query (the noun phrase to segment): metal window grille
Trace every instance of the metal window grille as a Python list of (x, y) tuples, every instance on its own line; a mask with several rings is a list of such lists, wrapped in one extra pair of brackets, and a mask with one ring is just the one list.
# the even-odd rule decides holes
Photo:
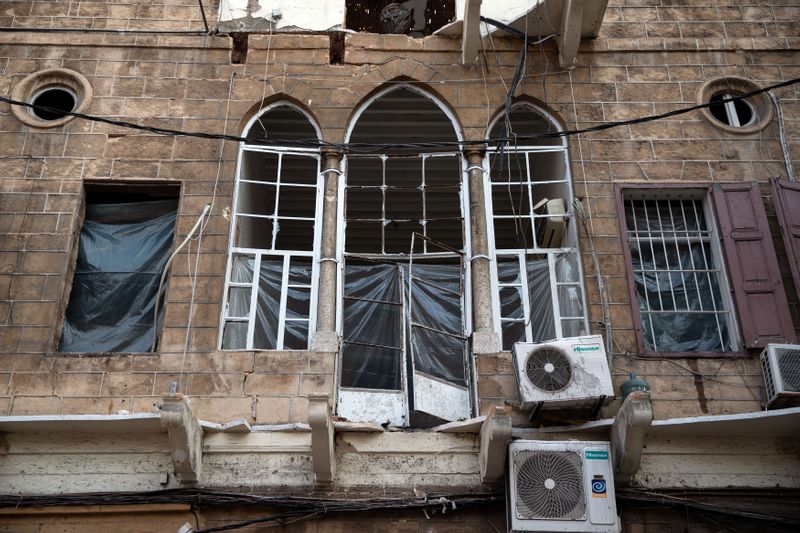
[(646, 349), (654, 351), (676, 352), (691, 351), (730, 351), (735, 349), (730, 302), (721, 289), (724, 280), (714, 224), (709, 219), (706, 207), (702, 199), (625, 199), (627, 235)]

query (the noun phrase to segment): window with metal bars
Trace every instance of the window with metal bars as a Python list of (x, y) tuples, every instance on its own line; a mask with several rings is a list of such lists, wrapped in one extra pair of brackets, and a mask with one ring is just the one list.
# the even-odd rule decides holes
[(651, 192), (628, 193), (623, 197), (627, 245), (630, 252), (631, 266), (645, 349), (652, 352), (728, 352), (737, 350), (737, 336), (724, 266), (719, 247), (716, 225), (710, 215), (711, 211), (703, 192), (664, 199), (660, 199)]
[(521, 103), (512, 107), (507, 120), (502, 115), (492, 126), (489, 136), (494, 145), (487, 154), (488, 179), (487, 190), (490, 237), (494, 252), (495, 314), (504, 349), (511, 350), (515, 342), (536, 342), (583, 335), (588, 332), (581, 266), (571, 205), (573, 196), (567, 148), (562, 138), (533, 138), (544, 133), (554, 132), (558, 129), (551, 117), (529, 104)]
[(313, 328), (317, 279), (318, 217), (320, 210), (320, 159), (318, 150), (265, 146), (260, 142), (265, 139), (281, 141), (318, 138), (318, 132), (307, 116), (291, 105), (278, 103), (269, 107), (251, 122), (247, 131), (248, 142), (241, 144), (235, 191), (230, 252), (225, 285), (226, 303), (222, 318), (221, 348), (226, 349), (308, 349)]

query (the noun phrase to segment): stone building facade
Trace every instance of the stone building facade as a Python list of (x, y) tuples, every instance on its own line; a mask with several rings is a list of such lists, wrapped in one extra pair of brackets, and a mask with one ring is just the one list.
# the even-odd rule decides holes
[[(327, 502), (368, 498), (446, 499), (434, 509), (387, 507), (286, 519), (286, 531), (503, 531), (506, 526), (504, 485), (505, 443), (513, 439), (613, 441), (617, 457), (617, 505), (623, 531), (791, 530), (797, 526), (799, 412), (793, 407), (762, 412), (766, 397), (760, 352), (768, 342), (794, 343), (800, 323), (797, 278), (800, 245), (792, 235), (792, 168), (800, 161), (799, 42), (800, 5), (790, 0), (638, 0), (521, 2), (520, 15), (485, 0), (480, 10), (529, 35), (521, 64), (522, 37), (474, 20), (475, 2), (450, 2), (457, 21), (436, 34), (426, 24), (415, 37), (344, 29), (368, 9), (357, 2), (320, 2), (319, 12), (295, 13), (288, 2), (160, 0), (0, 2), (0, 298), (0, 517), (2, 531), (176, 531), (184, 522), (199, 530), (286, 512), (287, 502), (218, 501), (198, 489), (284, 497), (309, 495)], [(178, 249), (166, 276), (155, 349), (65, 349), (65, 316), (91, 299), (75, 288), (94, 257), (85, 232), (95, 205), (173, 201), (166, 256)], [(559, 336), (602, 334), (617, 398), (590, 415), (575, 419), (556, 413), (539, 429), (519, 399), (511, 344), (551, 337), (537, 329), (544, 319)], [(454, 292), (456, 330), (443, 333), (465, 353), (463, 368), (431, 370), (443, 360), (408, 360), (406, 341), (391, 345), (393, 322), (365, 303), (358, 275), (406, 296), (390, 304), (407, 307), (415, 292), (405, 267), (413, 231), (418, 272), (459, 286), (456, 291), (432, 290), (422, 309)], [(125, 316), (117, 323), (98, 319), (111, 343), (121, 334), (151, 344), (153, 311), (131, 314), (137, 289), (106, 302)], [(560, 244), (546, 246), (531, 226), (559, 218), (536, 208), (540, 186), (562, 200), (567, 211)], [(81, 116), (45, 119), (24, 106), (54, 87), (66, 88)], [(503, 264), (531, 269), (531, 256), (553, 276), (543, 320), (529, 274), (504, 283)], [(596, 127), (680, 110), (780, 84), (769, 94), (604, 129)], [(347, 374), (383, 373), (402, 382), (400, 400), (362, 391), (393, 388)], [(634, 395), (623, 408), (618, 388), (633, 372), (650, 383), (650, 395)], [(674, 279), (671, 244), (683, 271), (702, 272), (695, 299)], [(672, 234), (646, 237), (666, 251), (644, 258), (637, 221)], [(402, 355), (386, 364), (353, 356), (377, 347)], [(498, 142), (507, 106), (520, 139)], [(575, 277), (555, 280), (563, 257), (574, 257)], [(387, 264), (401, 272), (393, 283), (367, 273)], [(375, 318), (361, 338), (353, 325), (361, 314)], [(450, 326), (419, 319), (419, 329), (439, 331)], [(414, 318), (400, 318), (401, 330), (412, 331)], [(643, 409), (645, 422), (625, 422)], [(429, 410), (420, 391), (432, 391)]]

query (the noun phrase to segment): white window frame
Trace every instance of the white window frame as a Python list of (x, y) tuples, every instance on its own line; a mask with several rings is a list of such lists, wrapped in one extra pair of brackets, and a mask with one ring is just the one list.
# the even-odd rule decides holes
[[(717, 353), (735, 352), (739, 350), (741, 343), (738, 324), (725, 262), (721, 247), (716, 213), (709, 192), (704, 189), (672, 189), (668, 192), (644, 187), (628, 188), (622, 187), (622, 200), (626, 206), (628, 201), (647, 201), (670, 200), (676, 201), (699, 200), (702, 206), (704, 218), (709, 235), (700, 238), (702, 242), (708, 242), (711, 253), (711, 259), (718, 268), (709, 270), (693, 269), (693, 272), (705, 272), (709, 276), (715, 272), (723, 310), (717, 310), (715, 305), (711, 312), (715, 314), (718, 326), (717, 333), (721, 334), (719, 315), (726, 315), (725, 322), (730, 343), (730, 350), (722, 350)], [(642, 347), (648, 352), (671, 353), (692, 353), (659, 348), (656, 344), (650, 349), (646, 346), (644, 332), (647, 326), (639, 310), (638, 316), (639, 325), (642, 329)], [(650, 240), (651, 250), (654, 243), (661, 242), (664, 249), (670, 244), (665, 240)], [(625, 244), (630, 249), (630, 243), (634, 240), (627, 229)], [(635, 288), (631, 295), (635, 300), (632, 305), (641, 305)], [(701, 309), (700, 311), (681, 310), (676, 312), (687, 313), (707, 313)], [(627, 227), (627, 215), (624, 209), (621, 215), (626, 229)], [(637, 235), (636, 242), (641, 246), (642, 242), (647, 240)], [(648, 309), (643, 312), (651, 313), (659, 311), (650, 310), (649, 298), (646, 303)], [(633, 277), (632, 263), (625, 267)], [(651, 322), (651, 338), (655, 341), (656, 337)], [(673, 272), (669, 268), (659, 272)], [(634, 288), (636, 283), (632, 278), (631, 283)], [(704, 262), (709, 263), (704, 253)], [(678, 242), (676, 238), (673, 242), (676, 246)], [(723, 346), (725, 341), (720, 339)]]
[[(754, 124), (758, 121), (758, 117), (755, 107), (745, 99), (743, 99), (738, 101), (750, 108), (751, 118), (747, 123), (741, 123), (738, 110), (735, 108), (736, 101), (728, 101), (723, 104), (728, 121), (727, 125), (737, 128), (750, 126)], [(717, 95), (724, 99), (733, 98), (740, 95), (733, 93), (724, 93), (721, 95)]]
[[(493, 190), (507, 186), (507, 182), (491, 182), (491, 156), (502, 151), (497, 146), (490, 146), (484, 159), (484, 196), (486, 200), (487, 231), (492, 260), (490, 269), (491, 273), (492, 301), (495, 329), (501, 340), (503, 339), (502, 324), (509, 322), (521, 322), (517, 319), (507, 319), (501, 316), (500, 291), (502, 287), (517, 286), (521, 292), (525, 333), (524, 342), (533, 342), (533, 327), (531, 320), (530, 288), (526, 274), (526, 256), (541, 255), (547, 257), (549, 267), (551, 299), (556, 338), (564, 338), (562, 320), (583, 320), (582, 329), (584, 334), (589, 334), (588, 311), (582, 261), (578, 241), (576, 218), (572, 204), (574, 193), (566, 138), (562, 137), (559, 145), (538, 145), (527, 139), (516, 145), (505, 145), (502, 153), (518, 155), (525, 154), (526, 167), (524, 172), (528, 179), (521, 183), (526, 187), (529, 205), (534, 206), (538, 200), (532, 196), (538, 185), (556, 184), (566, 186), (565, 217), (567, 226), (562, 243), (573, 243), (572, 245), (555, 248), (540, 248), (536, 238), (536, 220), (548, 219), (548, 215), (542, 215), (531, 212), (518, 218), (529, 218), (532, 229), (533, 241), (529, 248), (497, 248), (495, 240), (495, 219), (514, 218), (506, 215), (494, 215)], [(561, 179), (545, 180), (533, 180), (529, 154), (558, 153), (562, 155), (564, 172)], [(581, 305), (584, 312), (582, 317), (562, 316), (558, 295), (558, 288), (563, 286), (577, 286), (581, 293)], [(577, 281), (557, 282), (555, 265), (557, 257), (563, 254), (574, 254), (577, 271)], [(519, 261), (520, 283), (516, 284), (500, 283), (498, 272), (498, 259), (515, 258)], [(528, 112), (537, 114), (552, 124), (554, 131), (561, 129), (554, 117), (545, 111), (528, 103), (514, 104), (513, 109), (525, 108)], [(486, 132), (491, 132), (497, 123), (505, 117), (501, 114), (490, 125)], [(521, 182), (511, 182), (511, 185), (519, 186)]]
[[(386, 422), (395, 426), (408, 426), (410, 422), (409, 379), (406, 361), (411, 356), (406, 349), (407, 328), (404, 320), (400, 390), (391, 390), (343, 387), (341, 383), (341, 359), (336, 379), (337, 401), (337, 414), (355, 420)], [(467, 161), (461, 152), (418, 153), (421, 158), (432, 157), (458, 157), (460, 161), (460, 203), (463, 233), (463, 277), (462, 314), (466, 338), (471, 336), (471, 250), (469, 204), (467, 181)], [(431, 376), (424, 380), (415, 374), (415, 391), (425, 390), (431, 399), (458, 418), (468, 418), (475, 413), (474, 378), (474, 361), (465, 361), (468, 371), (466, 388), (453, 394), (443, 393), (442, 386), (447, 382)], [(337, 260), (339, 265), (337, 281), (337, 331), (341, 337), (343, 330), (344, 288), (346, 260), (348, 256), (403, 260), (411, 260), (409, 254), (381, 254), (349, 253), (345, 251), (345, 207), (348, 157), (343, 160), (343, 176), (339, 183), (338, 209)], [(457, 120), (448, 107), (436, 97), (408, 83), (396, 83), (373, 95), (355, 112), (345, 134), (345, 144), (349, 140), (362, 114), (376, 100), (400, 87), (413, 91), (435, 103), (444, 113), (451, 122), (458, 141), (463, 141), (463, 134)], [(441, 253), (414, 254), (414, 258), (453, 257), (453, 254)], [(402, 305), (408, 305), (406, 291), (402, 291)], [(465, 357), (472, 358), (472, 350), (468, 347)], [(378, 153), (372, 157), (382, 157)]]
[[(220, 319), (218, 346), (220, 350), (232, 351), (260, 349), (253, 347), (257, 309), (258, 287), (261, 263), (266, 258), (274, 258), (283, 262), (279, 316), (274, 350), (285, 350), (284, 336), (286, 321), (308, 322), (308, 329), (306, 349), (310, 347), (315, 332), (322, 220), (322, 208), (324, 197), (324, 177), (321, 172), (321, 154), (318, 148), (306, 148), (271, 146), (241, 142), (238, 151), (236, 176), (233, 194), (231, 226), (228, 247), (229, 252), (225, 274), (224, 303)], [(312, 184), (300, 184), (292, 183), (290, 187), (315, 188), (315, 217), (291, 217), (279, 216), (278, 206), (280, 201), (282, 163), (285, 156), (304, 157), (316, 160), (316, 181)], [(272, 215), (243, 214), (239, 212), (239, 193), (241, 183), (253, 183), (274, 185), (276, 189), (275, 208)], [(311, 250), (287, 250), (275, 248), (278, 229), (278, 223), (280, 219), (312, 221), (314, 225)], [(267, 218), (273, 221), (271, 247), (267, 249), (236, 246), (236, 236), (239, 217)], [(278, 163), (275, 181), (249, 180), (244, 176), (244, 158), (247, 153), (259, 153), (276, 154)], [(288, 288), (310, 288), (309, 315), (307, 319), (287, 318), (287, 300)], [(293, 258), (308, 258), (312, 265), (310, 285), (289, 284), (289, 265)], [(237, 287), (250, 289), (249, 313), (246, 317), (230, 316), (229, 300), (230, 290)], [(223, 346), (225, 325), (234, 322), (247, 323), (247, 337), (245, 347), (227, 348)], [(231, 281), (233, 261), (234, 256), (254, 256), (253, 278), (250, 283)], [(245, 137), (254, 124), (276, 107), (287, 106), (303, 114), (317, 133), (317, 137), (321, 138), (320, 129), (314, 120), (305, 111), (286, 101), (278, 101), (266, 107), (250, 120), (244, 129)]]

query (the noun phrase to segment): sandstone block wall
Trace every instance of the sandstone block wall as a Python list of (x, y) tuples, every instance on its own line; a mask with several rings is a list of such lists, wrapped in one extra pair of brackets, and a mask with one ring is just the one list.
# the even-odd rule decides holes
[[(199, 417), (222, 422), (241, 417), (260, 424), (305, 420), (307, 395), (334, 390), (335, 354), (218, 352), (218, 336), (237, 146), (232, 142), (165, 136), (77, 118), (62, 128), (39, 130), (21, 124), (3, 103), (0, 107), (0, 414), (149, 412), (174, 380), (182, 383)], [(339, 142), (355, 109), (387, 80), (411, 79), (450, 105), (467, 139), (483, 139), (488, 123), (502, 107), (518, 56), (519, 42), (499, 37), (484, 41), (485, 66), (460, 66), (460, 40), (351, 33), (345, 40), (344, 64), (331, 64), (329, 35), (251, 35), (244, 64), (231, 63), (231, 40), (225, 35), (0, 32), (0, 94), (6, 95), (26, 75), (51, 66), (74, 69), (88, 78), (95, 94), (87, 113), (105, 118), (176, 129), (238, 134), (262, 101), (288, 96), (308, 109), (321, 126), (325, 141)], [(582, 43), (577, 66), (568, 72), (559, 68), (554, 45), (549, 40), (529, 53), (519, 94), (543, 105), (569, 129), (663, 112), (694, 104), (699, 85), (718, 76), (740, 76), (763, 86), (799, 76), (798, 8), (787, 2), (677, 1), (611, 0), (599, 38)], [(758, 411), (762, 376), (755, 359), (645, 361), (638, 358), (612, 185), (617, 182), (761, 182), (768, 213), (773, 214), (766, 180), (786, 174), (775, 121), (756, 135), (740, 136), (723, 132), (694, 112), (665, 120), (571, 137), (569, 143), (575, 189), (590, 214), (590, 228), (610, 292), (615, 351), (614, 380), (617, 385), (633, 370), (651, 382), (657, 418)], [(181, 197), (176, 242), (186, 235), (205, 204), (213, 201), (212, 216), (201, 241), (195, 241), (176, 258), (169, 280), (165, 320), (158, 354), (60, 354), (55, 351), (81, 222), (85, 181), (120, 182), (132, 180), (154, 183), (180, 181)], [(178, 0), (166, 2), (0, 2), (0, 26), (195, 30), (202, 27), (196, 1)], [(480, 410), (517, 398), (509, 353), (477, 359)], [(800, 108), (796, 86), (775, 90), (782, 103), (793, 164), (800, 162)], [(602, 318), (594, 270), (581, 228), (585, 280), (592, 324)], [(785, 267), (785, 283), (797, 326), (800, 322), (796, 293)], [(776, 247), (785, 259), (776, 225)]]

